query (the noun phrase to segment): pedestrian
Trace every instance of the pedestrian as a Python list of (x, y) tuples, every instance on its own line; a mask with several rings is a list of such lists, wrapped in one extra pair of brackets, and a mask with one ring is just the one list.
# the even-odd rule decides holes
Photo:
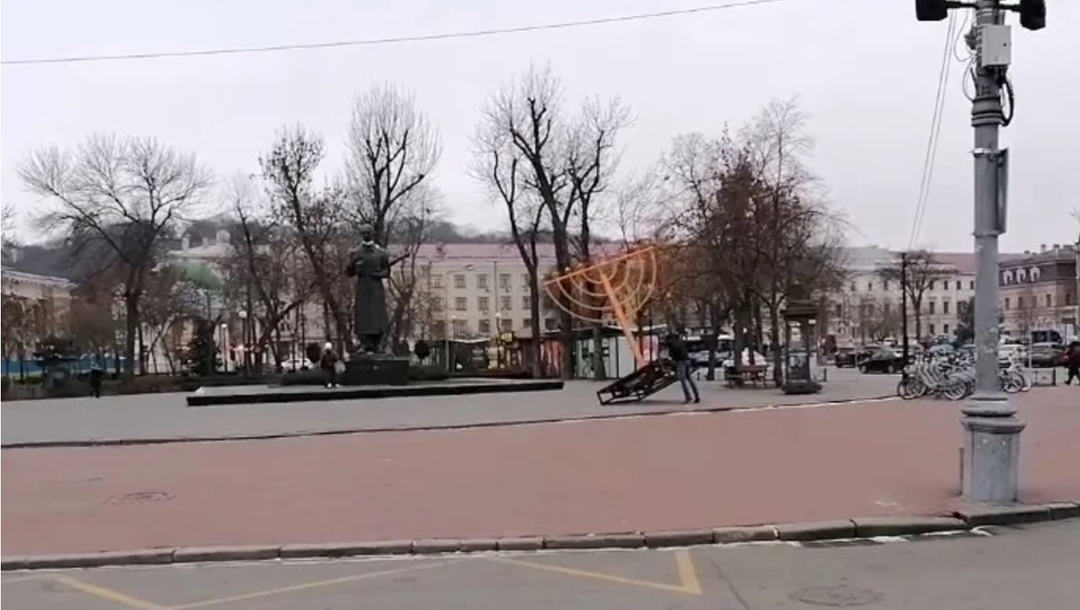
[(98, 400), (101, 396), (101, 390), (103, 382), (104, 373), (99, 364), (94, 363), (91, 368), (89, 375), (89, 381), (92, 392), (92, 396)]
[(667, 344), (669, 358), (676, 364), (676, 377), (679, 381), (684, 395), (684, 405), (691, 402), (700, 403), (700, 396), (696, 385), (690, 374), (691, 370), (689, 354), (684, 340), (681, 335), (681, 331), (669, 333)]
[(1068, 377), (1066, 381), (1066, 385), (1071, 385), (1073, 378), (1077, 378), (1077, 383), (1080, 384), (1080, 341), (1074, 341), (1070, 343), (1066, 358), (1066, 362), (1068, 369)]
[(339, 387), (337, 381), (337, 370), (339, 359), (333, 348), (333, 345), (328, 341), (324, 346), (323, 352), (320, 361), (320, 366), (326, 375), (326, 388), (332, 388)]

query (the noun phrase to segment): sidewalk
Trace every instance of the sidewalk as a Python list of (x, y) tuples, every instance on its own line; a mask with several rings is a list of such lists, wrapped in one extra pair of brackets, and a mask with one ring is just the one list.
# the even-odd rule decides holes
[(510, 397), (499, 395), (454, 396), (227, 406), (186, 407), (184, 394), (112, 396), (97, 400), (90, 398), (5, 402), (2, 407), (2, 447), (43, 444), (104, 444), (136, 441), (150, 442), (309, 435), (370, 431), (447, 428), (686, 411), (690, 408), (712, 410), (875, 398), (895, 395), (897, 376), (863, 375), (852, 369), (829, 370), (830, 381), (820, 395), (786, 396), (776, 389), (728, 390), (721, 381), (699, 382), (703, 400), (699, 405), (683, 405), (680, 388), (674, 386), (643, 402), (608, 406), (599, 405), (595, 393), (603, 385), (587, 381), (569, 382), (563, 391), (524, 393)]
[[(954, 506), (958, 488), (959, 405), (936, 400), (717, 413), (457, 430), (377, 433), (275, 440), (123, 447), (3, 450), (2, 554), (32, 554), (178, 546), (499, 536), (677, 529), (884, 515), (937, 514)], [(1029, 502), (1080, 501), (1080, 444), (1080, 392), (1072, 387), (1039, 389), (1013, 399), (1029, 425), (1022, 438), (1022, 499)]]

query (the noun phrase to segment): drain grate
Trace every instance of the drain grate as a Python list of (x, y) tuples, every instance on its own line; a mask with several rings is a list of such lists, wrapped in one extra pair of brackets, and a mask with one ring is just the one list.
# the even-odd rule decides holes
[(165, 502), (174, 499), (173, 495), (167, 492), (161, 491), (138, 491), (111, 497), (105, 501), (106, 504), (117, 505), (127, 505), (144, 504)]
[(880, 592), (843, 586), (821, 587), (802, 589), (789, 596), (792, 600), (812, 605), (835, 607), (854, 607), (872, 604), (882, 600), (883, 596)]

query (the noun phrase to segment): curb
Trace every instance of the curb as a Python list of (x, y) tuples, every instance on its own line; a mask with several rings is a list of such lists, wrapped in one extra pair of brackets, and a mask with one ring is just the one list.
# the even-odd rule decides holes
[(369, 428), (350, 428), (312, 431), (216, 436), (113, 438), (78, 440), (19, 441), (0, 445), (1, 450), (111, 447), (269, 440), (371, 434), (376, 433), (445, 431), (571, 423), (651, 417), (656, 417), (733, 412), (807, 408), (807, 405), (826, 406), (837, 406), (865, 402), (869, 403), (899, 401), (895, 393), (881, 396), (839, 399), (817, 403), (784, 403), (769, 405), (737, 407), (714, 407), (686, 410), (648, 411), (636, 413), (605, 413), (597, 415), (560, 418), (540, 418), (512, 421), (485, 421), (470, 423), (423, 426), (393, 426)]
[(506, 551), (529, 552), (544, 550), (579, 550), (665, 548), (715, 544), (736, 544), (773, 541), (800, 542), (895, 536), (913, 536), (941, 532), (959, 532), (990, 525), (1010, 525), (1080, 518), (1080, 506), (1076, 503), (1054, 503), (1043, 505), (1021, 505), (1001, 507), (971, 507), (956, 511), (953, 517), (873, 517), (755, 526), (725, 527), (710, 529), (534, 537), (435, 539), (306, 544), (170, 548), (74, 554), (7, 556), (0, 559), (0, 570), (4, 571), (171, 564), (376, 556), (422, 555)]

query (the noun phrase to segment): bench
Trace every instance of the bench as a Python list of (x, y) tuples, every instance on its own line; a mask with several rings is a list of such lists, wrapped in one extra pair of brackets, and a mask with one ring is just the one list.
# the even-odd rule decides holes
[(740, 387), (744, 387), (748, 382), (756, 386), (760, 383), (763, 387), (768, 381), (768, 365), (744, 365), (738, 369), (733, 366), (725, 367), (725, 380), (729, 388)]

